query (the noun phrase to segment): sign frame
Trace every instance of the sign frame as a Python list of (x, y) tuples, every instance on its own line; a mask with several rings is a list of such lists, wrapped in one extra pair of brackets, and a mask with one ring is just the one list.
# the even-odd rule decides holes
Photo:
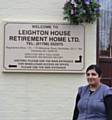
[[(8, 22), (4, 22), (3, 27), (3, 32), (4, 30), (3, 36), (4, 34), (3, 39), (4, 39), (3, 46), (3, 72), (29, 72), (44, 73), (84, 73), (85, 63), (85, 27), (82, 25), (71, 25), (64, 23), (53, 23), (49, 22), (51, 23), (47, 22), (26, 22), (18, 21), (20, 22), (15, 21), (17, 22), (11, 21), (6, 21)], [(7, 67), (6, 66), (7, 61), (9, 61), (6, 59), (9, 59), (10, 61), (11, 57), (10, 59), (9, 58), (9, 57), (6, 58), (7, 55), (9, 55), (10, 52), (9, 53), (5, 51), (10, 51), (10, 46), (9, 47), (6, 39), (7, 39), (7, 32), (10, 32), (7, 30), (10, 30), (11, 32), (10, 28), (12, 26), (9, 26), (9, 28), (7, 28), (8, 25), (48, 25), (49, 28), (49, 25), (54, 26), (52, 25), (59, 26), (75, 26), (76, 28), (81, 27), (82, 27), (83, 31), (83, 46), (82, 50), (83, 48), (82, 55), (84, 56), (80, 56), (79, 54), (78, 60), (77, 58), (75, 61), (77, 64), (81, 62), (83, 58), (83, 62), (82, 65), (80, 69), (76, 68), (78, 69), (70, 69), (68, 70), (67, 68), (67, 71), (65, 67), (65, 69), (61, 68), (63, 69), (58, 68), (60, 69), (45, 69), (41, 68), (43, 69), (36, 69), (38, 68), (34, 69), (28, 68), (23, 69), (25, 68), (19, 69), (21, 68), (16, 68), (15, 64), (9, 64), (9, 68)], [(64, 34), (66, 36), (70, 34), (66, 32), (62, 34)], [(11, 38), (10, 36), (10, 41), (15, 39), (14, 38), (14, 37)], [(60, 56), (58, 52), (56, 52), (59, 58), (59, 55), (61, 58), (61, 54)], [(13, 30), (14, 28), (12, 27), (11, 29), (12, 29), (12, 34), (14, 31)], [(65, 58), (67, 57), (63, 56), (62, 57), (62, 58), (66, 57)], [(14, 29), (16, 30), (18, 29), (16, 28)], [(65, 40), (63, 37), (63, 41)], [(22, 47), (19, 49), (23, 49)], [(68, 66), (69, 62), (68, 64), (65, 65)], [(17, 63), (17, 60), (13, 60), (16, 61)], [(54, 31), (56, 30), (54, 29), (53, 29)], [(70, 33), (72, 31), (71, 29)], [(10, 33), (8, 33), (11, 36)], [(25, 59), (23, 61), (25, 62), (27, 61), (24, 61)], [(43, 67), (45, 67), (44, 64)], [(6, 46), (7, 43), (7, 48)], [(63, 61), (62, 63), (64, 64)], [(65, 31), (67, 31), (66, 29)], [(71, 52), (73, 52), (72, 50)], [(6, 50), (7, 49), (9, 50)]]

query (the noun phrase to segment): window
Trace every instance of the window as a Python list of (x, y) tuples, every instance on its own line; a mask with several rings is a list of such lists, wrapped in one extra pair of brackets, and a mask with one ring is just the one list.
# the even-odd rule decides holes
[(100, 11), (102, 16), (101, 17), (100, 19), (99, 17), (99, 25), (98, 23), (99, 33), (98, 31), (99, 35), (98, 34), (99, 38), (99, 57), (102, 58), (112, 58), (112, 0), (100, 0), (101, 5), (101, 9)]

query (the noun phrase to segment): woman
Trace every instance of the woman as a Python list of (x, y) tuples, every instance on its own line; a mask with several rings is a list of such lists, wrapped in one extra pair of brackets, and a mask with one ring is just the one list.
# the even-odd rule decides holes
[(91, 65), (87, 68), (86, 73), (86, 75), (88, 83), (89, 84), (81, 87), (79, 87), (78, 93), (76, 99), (76, 103), (74, 111), (73, 120), (112, 120), (112, 89), (110, 88), (106, 85), (102, 84), (100, 80), (101, 80), (102, 72), (98, 65)]

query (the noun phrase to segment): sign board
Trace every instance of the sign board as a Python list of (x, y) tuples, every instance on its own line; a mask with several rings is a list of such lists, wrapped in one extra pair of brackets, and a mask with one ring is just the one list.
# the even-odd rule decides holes
[(85, 37), (84, 32), (84, 26), (80, 25), (72, 25), (57, 23), (34, 23), (10, 22), (6, 22), (4, 25), (4, 37), (3, 58), (3, 71), (8, 72), (52, 72), (73, 73), (78, 71), (82, 71), (84, 68), (84, 57), (85, 59), (84, 52), (84, 42), (85, 44), (84, 37)]

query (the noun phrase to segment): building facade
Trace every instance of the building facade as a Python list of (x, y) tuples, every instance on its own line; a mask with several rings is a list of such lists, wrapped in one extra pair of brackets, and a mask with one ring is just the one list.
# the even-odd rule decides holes
[[(0, 119), (3, 120), (59, 120), (68, 120), (72, 119), (73, 112), (75, 100), (75, 97), (77, 93), (78, 87), (81, 85), (87, 84), (85, 76), (85, 69), (86, 69), (88, 65), (96, 63), (96, 47), (97, 49), (96, 42), (97, 44), (96, 37), (96, 23), (92, 24), (86, 24), (84, 25), (85, 29), (85, 51), (84, 49), (85, 59), (84, 68), (83, 72), (75, 73), (40, 73), (12, 72), (3, 72), (1, 68), (0, 73)], [(0, 64), (2, 69), (3, 63), (3, 56), (4, 38), (3, 40), (4, 33), (3, 28), (2, 26), (4, 21), (22, 21), (27, 22), (25, 21), (34, 22), (39, 22), (44, 23), (48, 22), (55, 23), (63, 23), (63, 10), (64, 0), (45, 0), (47, 1), (39, 0), (35, 1), (29, 0), (10, 0), (12, 1), (4, 0), (0, 0), (1, 4), (0, 5), (0, 21), (1, 25), (0, 30)]]

